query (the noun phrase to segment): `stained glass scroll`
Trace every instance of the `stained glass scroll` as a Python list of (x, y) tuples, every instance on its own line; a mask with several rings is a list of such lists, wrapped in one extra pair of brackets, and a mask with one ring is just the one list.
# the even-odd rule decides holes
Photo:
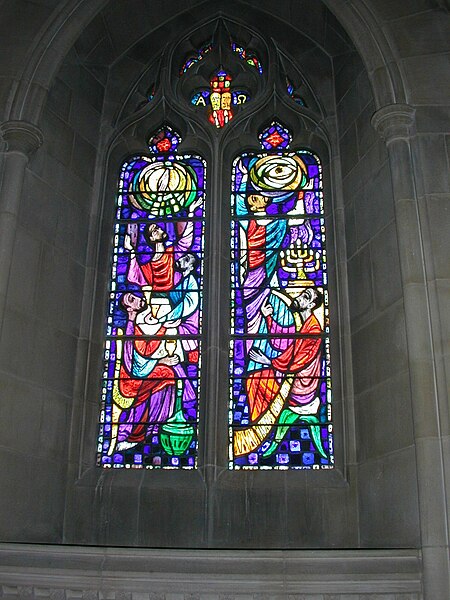
[(118, 187), (111, 278), (107, 316), (98, 453), (98, 464), (103, 467), (128, 468), (195, 468), (197, 454), (198, 404), (200, 373), (200, 343), (202, 316), (205, 161), (198, 156), (177, 154), (177, 147), (181, 140), (175, 132), (167, 127), (158, 131), (149, 142), (151, 154), (133, 157), (122, 165)]
[(275, 122), (260, 135), (261, 144), (268, 152), (258, 154), (244, 153), (236, 159), (233, 166), (231, 199), (232, 213), (230, 244), (232, 293), (231, 300), (230, 383), (229, 425), (229, 465), (230, 469), (249, 468), (282, 469), (327, 469), (333, 466), (333, 431), (331, 419), (331, 372), (329, 342), (329, 316), (327, 282), (327, 263), (321, 165), (317, 156), (306, 150), (290, 152), (286, 149), (291, 137), (279, 123)]

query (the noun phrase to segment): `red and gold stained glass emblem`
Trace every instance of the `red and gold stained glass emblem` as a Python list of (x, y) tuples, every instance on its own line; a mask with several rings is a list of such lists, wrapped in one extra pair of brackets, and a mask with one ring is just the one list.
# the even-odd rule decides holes
[(198, 91), (191, 99), (191, 103), (198, 107), (204, 107), (208, 109), (208, 119), (211, 124), (215, 125), (218, 129), (222, 128), (231, 121), (234, 115), (232, 107), (234, 105), (244, 104), (249, 98), (248, 93), (242, 90), (232, 90), (232, 76), (221, 68), (210, 80), (210, 88)]
[(212, 78), (210, 84), (211, 88), (210, 99), (212, 110), (208, 118), (211, 123), (217, 127), (222, 127), (234, 117), (231, 108), (232, 101), (231, 86), (231, 76), (224, 71), (219, 71), (216, 76)]
[(283, 141), (283, 139), (279, 133), (278, 132), (274, 132), (266, 138), (266, 140), (271, 146), (275, 148), (279, 146)]

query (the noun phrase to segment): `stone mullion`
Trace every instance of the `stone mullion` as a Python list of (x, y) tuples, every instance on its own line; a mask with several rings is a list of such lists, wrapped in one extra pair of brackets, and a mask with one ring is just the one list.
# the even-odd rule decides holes
[(444, 574), (450, 572), (448, 549), (448, 527), (446, 515), (446, 495), (444, 485), (442, 443), (440, 432), (437, 383), (434, 360), (433, 335), (431, 325), (431, 312), (423, 239), (424, 233), (420, 221), (416, 185), (414, 174), (416, 166), (413, 160), (411, 135), (414, 124), (414, 109), (407, 105), (390, 105), (377, 110), (372, 119), (372, 124), (386, 143), (390, 159), (405, 313), (411, 393), (412, 412), (414, 427), (423, 572), (424, 598), (430, 599), (450, 597), (450, 581)]
[(42, 134), (38, 128), (30, 123), (22, 121), (7, 121), (0, 126), (0, 133), (7, 146), (5, 153), (3, 168), (3, 176), (0, 189), (0, 331), (3, 327), (4, 317), (9, 280), (20, 210), (25, 173), (29, 158), (40, 146), (43, 141)]
[(223, 226), (224, 218), (223, 189), (224, 183), (223, 164), (220, 158), (220, 137), (214, 136), (211, 146), (211, 156), (207, 168), (207, 184), (205, 238), (204, 288), (207, 298), (207, 311), (204, 307), (203, 330), (203, 355), (201, 378), (201, 401), (199, 413), (200, 424), (199, 428), (203, 449), (201, 453), (202, 463), (199, 462), (205, 484), (205, 544), (209, 545), (215, 536), (216, 518), (215, 508), (216, 480), (226, 464), (225, 455), (226, 426), (227, 420), (222, 419), (223, 402), (226, 383), (222, 380), (224, 360), (226, 353), (223, 347), (223, 325), (221, 317), (223, 306), (224, 269), (222, 256), (223, 250)]

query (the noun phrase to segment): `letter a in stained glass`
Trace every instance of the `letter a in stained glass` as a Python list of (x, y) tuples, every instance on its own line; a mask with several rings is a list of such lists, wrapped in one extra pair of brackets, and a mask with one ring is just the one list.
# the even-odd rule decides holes
[(198, 400), (200, 376), (200, 345), (202, 308), (205, 164), (199, 156), (177, 154), (180, 137), (170, 127), (163, 127), (149, 141), (151, 155), (132, 158), (124, 163), (119, 180), (105, 348), (100, 431), (98, 445), (98, 464), (104, 467), (153, 468), (192, 468), (196, 466), (197, 450)]
[(258, 154), (244, 153), (234, 161), (232, 183), (231, 269), (232, 292), (231, 307), (229, 447), (229, 465), (231, 469), (247, 468), (310, 469), (331, 468), (334, 464), (331, 413), (331, 381), (325, 228), (323, 209), (322, 170), (319, 158), (307, 150), (287, 151), (292, 136), (281, 124), (275, 121), (260, 134), (260, 143), (266, 152)]

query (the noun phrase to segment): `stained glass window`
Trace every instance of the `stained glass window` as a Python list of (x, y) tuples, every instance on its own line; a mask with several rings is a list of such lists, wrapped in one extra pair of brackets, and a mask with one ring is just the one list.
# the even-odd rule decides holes
[(305, 107), (307, 106), (305, 101), (304, 98), (299, 95), (295, 92), (293, 84), (287, 76), (286, 78), (286, 88), (289, 96), (298, 104)]
[(231, 231), (231, 286), (230, 397), (229, 422), (229, 465), (231, 469), (247, 468), (310, 469), (331, 468), (333, 464), (333, 438), (331, 418), (331, 368), (330, 363), (327, 270), (321, 164), (317, 156), (306, 150), (288, 151), (291, 136), (288, 130), (276, 121), (260, 134), (260, 141), (265, 153), (243, 153), (233, 163), (231, 199), (232, 210)]
[(197, 465), (198, 403), (201, 361), (200, 344), (202, 314), (205, 163), (199, 156), (178, 154), (179, 136), (171, 129), (166, 127), (157, 132), (149, 142), (150, 154), (132, 157), (123, 164), (118, 185), (112, 264), (103, 373), (101, 421), (98, 445), (98, 464), (105, 467), (152, 468), (193, 468)]
[[(307, 149), (291, 150), (293, 134), (275, 119), (259, 135), (261, 150), (239, 154), (232, 166), (230, 255), (231, 315), (229, 350), (229, 387), (217, 401), (229, 403), (229, 469), (330, 469), (334, 466), (326, 241), (321, 160)], [(179, 152), (180, 136), (166, 125), (149, 139), (149, 154), (131, 157), (122, 164), (118, 186), (103, 372), (101, 420), (98, 442), (98, 464), (103, 467), (190, 469), (197, 467), (197, 459), (201, 365), (205, 190), (206, 164), (200, 156)], [(233, 124), (236, 116), (256, 94), (265, 76), (257, 54), (219, 35), (179, 62), (185, 100), (203, 112), (209, 128), (218, 131)], [(289, 96), (300, 106), (306, 106), (289, 77), (282, 71)], [(213, 256), (212, 271), (221, 269), (225, 260), (223, 254)], [(146, 102), (153, 100), (157, 89), (153, 83), (146, 93)], [(225, 349), (229, 338), (218, 341)], [(229, 219), (219, 224), (228, 229)], [(241, 90), (240, 80), (250, 87)], [(207, 330), (203, 341), (209, 344)], [(219, 193), (214, 206), (219, 207)]]

